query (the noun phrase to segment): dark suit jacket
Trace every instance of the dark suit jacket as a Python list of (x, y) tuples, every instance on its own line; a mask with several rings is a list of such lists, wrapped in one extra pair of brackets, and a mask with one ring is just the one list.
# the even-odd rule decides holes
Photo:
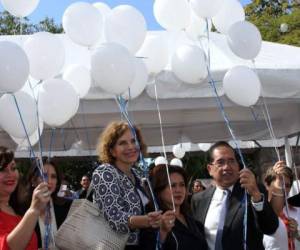
[[(244, 196), (244, 190), (239, 183), (236, 183), (233, 188), (229, 203), (229, 209), (225, 219), (222, 240), (223, 250), (243, 250), (243, 222), (245, 210), (245, 204), (243, 200)], [(250, 200), (250, 196), (248, 194), (248, 207), (247, 230), (247, 250), (262, 250), (264, 249), (262, 241), (263, 237), (263, 234), (273, 234), (276, 230), (278, 226), (278, 218), (271, 207), (267, 200), (267, 196), (264, 188), (260, 187), (261, 192), (265, 194), (263, 210), (259, 212), (256, 211), (252, 205)], [(194, 217), (204, 224), (211, 200), (215, 191), (216, 187), (211, 187), (204, 191), (194, 195), (192, 199), (192, 208)]]
[[(61, 204), (56, 204), (54, 201), (53, 204), (54, 210), (57, 227), (58, 230), (66, 218), (70, 208), (72, 201), (66, 200)], [(35, 230), (38, 240), (38, 247), (41, 248), (42, 246), (41, 234), (39, 224), (37, 223)]]
[[(202, 224), (191, 217), (185, 216), (186, 221), (188, 225), (188, 227), (182, 224), (179, 220), (175, 219), (175, 224), (172, 230), (173, 234), (169, 233), (163, 245), (162, 246), (162, 250), (207, 250), (207, 244), (205, 238), (204, 232), (204, 228)], [(145, 229), (141, 230), (140, 239), (140, 249), (145, 250), (155, 250), (155, 247), (157, 231), (155, 230), (149, 230)], [(178, 248), (175, 247), (178, 243)], [(178, 241), (176, 245), (176, 240)], [(174, 235), (176, 239), (175, 241)]]

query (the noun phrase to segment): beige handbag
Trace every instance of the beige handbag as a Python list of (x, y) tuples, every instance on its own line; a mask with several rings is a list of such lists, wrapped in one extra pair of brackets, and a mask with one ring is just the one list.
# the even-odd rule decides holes
[(78, 199), (73, 201), (71, 208), (66, 219), (57, 232), (55, 236), (55, 243), (58, 248), (62, 250), (119, 250), (124, 249), (129, 235), (127, 234), (122, 234), (118, 233), (111, 228), (96, 204), (93, 203), (86, 199)]

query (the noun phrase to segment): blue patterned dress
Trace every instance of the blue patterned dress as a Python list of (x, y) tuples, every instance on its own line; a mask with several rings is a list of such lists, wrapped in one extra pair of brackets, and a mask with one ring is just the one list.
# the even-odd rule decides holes
[(129, 217), (133, 215), (142, 215), (144, 212), (144, 207), (136, 187), (140, 187), (140, 180), (137, 172), (134, 168), (132, 171), (136, 180), (136, 185), (134, 185), (130, 178), (116, 167), (109, 164), (102, 164), (93, 172), (92, 183), (95, 191), (94, 196), (94, 203), (96, 203), (104, 214), (105, 219), (108, 221), (112, 229), (118, 232), (126, 234), (129, 233), (129, 237), (127, 245), (138, 245), (139, 237), (139, 230), (133, 230), (129, 229), (128, 224)]

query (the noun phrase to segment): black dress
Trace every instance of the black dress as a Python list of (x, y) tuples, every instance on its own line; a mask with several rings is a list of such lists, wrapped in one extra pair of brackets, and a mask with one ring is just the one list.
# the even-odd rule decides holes
[[(205, 239), (204, 229), (204, 225), (189, 216), (184, 216), (187, 223), (187, 226), (182, 223), (177, 219), (175, 220), (175, 224), (171, 232), (167, 236), (166, 240), (164, 242), (161, 246), (163, 250), (207, 250), (208, 248), (207, 243)], [(157, 231), (153, 230), (149, 230), (145, 229), (147, 230), (142, 230), (140, 240), (140, 248), (144, 250), (155, 250), (156, 245)]]

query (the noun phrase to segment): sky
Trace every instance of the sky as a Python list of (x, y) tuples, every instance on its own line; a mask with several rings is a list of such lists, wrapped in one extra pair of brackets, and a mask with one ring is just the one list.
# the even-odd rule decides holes
[[(93, 3), (100, 2), (96, 0), (40, 0), (39, 4), (37, 8), (32, 14), (28, 16), (28, 17), (32, 23), (36, 23), (43, 19), (47, 16), (53, 18), (56, 23), (61, 23), (62, 17), (65, 10), (69, 5), (75, 2), (81, 1)], [(147, 24), (148, 30), (157, 30), (162, 29), (156, 21), (153, 15), (153, 6), (154, 0), (102, 0), (101, 2), (105, 3), (112, 8), (119, 5), (124, 4), (131, 5), (137, 8), (144, 16), (146, 20)], [(250, 0), (241, 0), (242, 4), (244, 5), (250, 2)], [(3, 11), (3, 7), (0, 3), (0, 11)]]

